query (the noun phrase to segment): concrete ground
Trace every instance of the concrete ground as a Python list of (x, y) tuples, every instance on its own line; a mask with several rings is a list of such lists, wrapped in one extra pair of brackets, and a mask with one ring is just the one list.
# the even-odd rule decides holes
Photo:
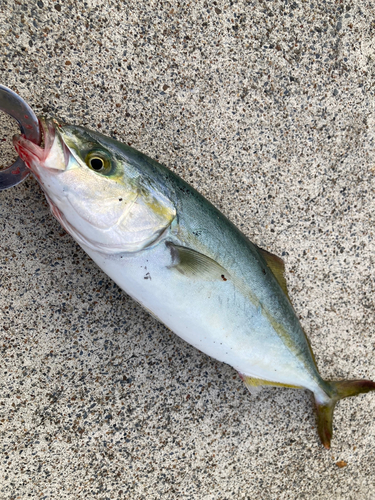
[[(70, 123), (83, 124), (129, 143), (165, 164), (202, 192), (256, 243), (284, 258), (291, 299), (311, 342), (324, 379), (375, 378), (375, 268), (374, 93), (375, 31), (373, 2), (357, 0), (309, 2), (304, 0), (194, 1), (145, 1), (1, 0), (0, 5), (0, 80), (23, 96), (38, 114), (56, 115)], [(271, 388), (251, 397), (234, 370), (198, 352), (152, 318), (105, 276), (53, 219), (36, 181), (30, 178), (21, 185), (0, 194), (1, 350), (0, 377), (0, 499), (192, 499), (197, 500), (252, 499), (373, 499), (375, 486), (375, 393), (339, 402), (335, 413), (332, 449), (327, 452), (318, 441), (311, 397), (308, 392)], [(0, 138), (9, 138), (4, 125)]]

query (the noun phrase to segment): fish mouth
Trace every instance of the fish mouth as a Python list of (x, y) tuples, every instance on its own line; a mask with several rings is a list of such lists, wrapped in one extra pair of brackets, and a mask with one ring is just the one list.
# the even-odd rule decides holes
[(29, 140), (23, 134), (17, 134), (13, 136), (13, 144), (19, 156), (25, 163), (28, 168), (36, 175), (38, 167), (61, 170), (65, 170), (68, 164), (70, 155), (69, 150), (65, 144), (59, 131), (64, 124), (55, 118), (51, 119), (41, 117), (38, 119), (41, 132), (42, 141), (41, 145), (36, 144)]

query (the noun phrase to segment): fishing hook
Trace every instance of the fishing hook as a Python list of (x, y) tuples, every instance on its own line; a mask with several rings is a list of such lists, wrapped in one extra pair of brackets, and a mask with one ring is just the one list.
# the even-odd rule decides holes
[[(17, 94), (5, 86), (0, 85), (0, 110), (14, 118), (18, 123), (22, 134), (28, 139), (38, 145), (41, 143), (41, 134), (38, 119), (28, 104)], [(10, 166), (0, 171), (0, 191), (14, 186), (20, 183), (28, 176), (30, 172), (23, 161), (18, 157), (16, 161)]]

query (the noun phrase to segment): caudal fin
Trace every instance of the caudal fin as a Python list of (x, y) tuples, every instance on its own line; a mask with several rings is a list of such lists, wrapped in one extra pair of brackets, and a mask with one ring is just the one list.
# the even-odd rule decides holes
[(367, 380), (352, 380), (350, 381), (331, 381), (327, 383), (332, 390), (331, 398), (328, 402), (320, 403), (316, 398), (315, 400), (317, 411), (317, 420), (319, 436), (325, 448), (329, 449), (332, 435), (332, 421), (334, 408), (338, 400), (348, 397), (355, 396), (362, 393), (366, 393), (375, 389), (375, 382)]

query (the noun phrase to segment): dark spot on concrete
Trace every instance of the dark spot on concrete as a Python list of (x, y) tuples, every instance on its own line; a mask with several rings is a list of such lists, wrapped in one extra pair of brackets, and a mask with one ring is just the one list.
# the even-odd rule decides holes
[(347, 462), (346, 462), (342, 460), (340, 461), (339, 461), (336, 463), (337, 467), (342, 468), (347, 466)]

